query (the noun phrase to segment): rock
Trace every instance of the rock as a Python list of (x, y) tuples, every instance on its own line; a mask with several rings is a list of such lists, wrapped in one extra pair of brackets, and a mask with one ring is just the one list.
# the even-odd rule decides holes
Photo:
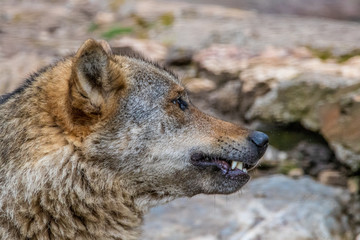
[(344, 162), (354, 170), (360, 169), (360, 121), (357, 120), (360, 119), (360, 84), (348, 88), (350, 89), (338, 92), (337, 96), (325, 103), (319, 107), (319, 121), (321, 125), (320, 130), (323, 135), (329, 142), (335, 153), (337, 158)]
[(127, 37), (123, 37), (123, 38), (116, 40), (112, 40), (111, 42), (111, 46), (114, 47), (125, 48), (129, 48), (134, 51), (139, 53), (148, 59), (159, 62), (163, 62), (166, 58), (167, 52), (167, 48), (163, 45), (159, 43), (150, 40), (142, 39), (138, 39)]
[(334, 74), (304, 73), (292, 79), (275, 83), (267, 93), (257, 98), (246, 115), (247, 119), (259, 118), (268, 121), (273, 121), (283, 123), (290, 123), (299, 122), (306, 128), (316, 132), (320, 132), (329, 143), (339, 160), (346, 164), (355, 171), (360, 168), (360, 135), (360, 122), (356, 120), (360, 118), (360, 102), (357, 101), (357, 95), (360, 94), (360, 77), (356, 79), (340, 77)]
[(170, 47), (165, 61), (167, 65), (174, 65), (178, 66), (190, 64), (192, 60), (193, 55), (193, 51), (188, 49), (184, 49), (180, 48)]
[(239, 98), (239, 94), (241, 90), (241, 82), (238, 80), (234, 80), (226, 82), (222, 87), (221, 87), (212, 93), (209, 97), (209, 101), (212, 107), (216, 108), (218, 111), (224, 114), (233, 115), (238, 115)]
[(50, 61), (48, 57), (42, 57), (36, 54), (32, 53), (18, 53), (0, 64), (0, 95), (12, 91), (21, 85), (29, 75), (37, 71), (41, 67), (42, 67)]
[(196, 94), (199, 93), (212, 91), (216, 89), (216, 84), (212, 81), (208, 79), (200, 78), (189, 78), (191, 79), (186, 79), (184, 82), (187, 90), (191, 92)]
[(356, 176), (358, 177), (350, 177), (348, 180), (348, 185), (347, 183), (349, 191), (350, 192), (355, 194), (360, 193), (360, 176)]
[(346, 79), (326, 75), (312, 74), (306, 73), (308, 74), (302, 74), (295, 78), (285, 81), (277, 82), (269, 92), (262, 96), (257, 98), (246, 116), (247, 119), (251, 119), (257, 117), (266, 120), (284, 123), (301, 122), (305, 127), (314, 131), (319, 130), (320, 124), (315, 107), (326, 99), (346, 82)]
[(188, 90), (193, 103), (200, 109), (210, 115), (219, 117), (225, 120), (240, 124), (239, 119), (238, 104), (239, 106), (239, 94), (241, 87), (241, 82), (237, 80), (231, 80), (225, 83), (218, 88), (216, 81), (203, 78), (191, 78), (189, 79), (185, 79), (183, 82), (185, 86)]
[(108, 4), (111, 10), (116, 11), (121, 16), (132, 16), (130, 15), (134, 14), (136, 5), (136, 0), (122, 0), (120, 1), (105, 1), (103, 2), (108, 2)]
[[(249, 66), (240, 73), (240, 80), (242, 81), (243, 85), (241, 93), (241, 99), (240, 110), (242, 114), (245, 114), (254, 102), (256, 98), (265, 94), (271, 89), (278, 85), (281, 82), (288, 81), (296, 77), (301, 73), (297, 66), (300, 59), (308, 58), (311, 54), (306, 48), (296, 48), (291, 51), (284, 49), (271, 47), (267, 47), (260, 55), (249, 60)], [(288, 62), (294, 62), (296, 65), (289, 65)], [(285, 61), (284, 59), (289, 59)]]
[(323, 144), (317, 143), (313, 143), (302, 141), (292, 150), (292, 157), (297, 160), (302, 169), (304, 169), (305, 173), (312, 176), (316, 177), (321, 171), (334, 169), (340, 169), (340, 166), (334, 161), (334, 157), (332, 152), (329, 147)]
[(208, 235), (205, 236), (195, 237), (188, 240), (216, 240), (218, 239), (214, 236)]
[(261, 161), (261, 165), (267, 165), (271, 167), (273, 167), (277, 166), (282, 162), (283, 162), (288, 159), (289, 156), (288, 156), (287, 152), (282, 151), (278, 150), (270, 145), (269, 145)]
[(347, 164), (351, 169), (355, 171), (359, 169), (359, 163), (360, 159), (359, 154), (358, 152), (354, 152), (341, 144), (335, 143), (330, 142), (331, 145), (338, 159)]
[[(293, 48), (301, 46), (310, 46), (318, 48), (329, 48), (334, 52), (346, 53), (359, 48), (359, 24), (351, 23), (344, 21), (336, 21), (327, 19), (305, 18), (290, 16), (282, 16), (259, 14), (253, 12), (215, 6), (198, 5), (175, 2), (163, 1), (138, 1), (135, 13), (140, 16), (146, 19), (155, 19), (167, 12), (171, 12), (177, 18), (171, 26), (164, 28), (153, 28), (149, 30), (149, 38), (161, 42), (165, 42), (178, 47), (195, 50), (203, 49), (215, 43), (235, 45), (248, 50), (253, 53), (258, 53), (264, 50), (268, 46), (272, 46), (286, 48)], [(339, 29), (341, 29), (341, 34), (339, 34)], [(201, 28), (201, 34), (198, 33)]]
[(341, 172), (333, 170), (324, 170), (319, 173), (319, 177), (318, 178), (321, 183), (328, 185), (339, 186), (343, 187), (347, 187), (347, 179)]
[(353, 231), (355, 234), (360, 234), (360, 195), (358, 194), (352, 194), (351, 199), (349, 206), (348, 213), (349, 218), (353, 224)]
[(346, 213), (350, 199), (349, 193), (342, 189), (322, 185), (309, 178), (305, 177), (296, 180), (280, 175), (275, 175), (253, 180), (247, 185), (240, 195), (236, 194), (228, 196), (209, 196), (203, 195), (194, 197), (190, 199), (178, 199), (166, 205), (155, 208), (145, 217), (145, 222), (143, 239), (150, 240), (154, 239), (161, 240), (169, 239), (173, 240), (188, 239), (203, 237), (207, 239), (250, 240), (260, 239), (265, 240), (286, 240), (291, 239), (302, 240), (331, 239), (335, 240), (346, 239), (351, 239), (355, 236), (351, 231), (349, 218)]
[(290, 177), (298, 179), (296, 178), (299, 178), (304, 175), (304, 170), (300, 168), (293, 168), (295, 169), (291, 169), (288, 174)]
[(354, 171), (360, 168), (360, 130), (360, 122), (356, 120), (360, 118), (360, 64), (359, 57), (354, 57), (341, 64), (333, 60), (322, 61), (310, 55), (308, 50), (304, 49), (283, 50), (271, 48), (265, 51), (260, 55), (249, 60), (249, 68), (241, 72), (240, 78), (243, 83), (241, 107), (240, 108), (248, 120), (259, 118), (263, 120), (288, 124), (290, 123), (299, 122), (307, 129), (321, 133), (328, 142), (338, 159), (349, 166)]
[(211, 77), (221, 82), (229, 80), (237, 79), (241, 70), (247, 67), (250, 54), (246, 51), (235, 46), (229, 45), (221, 45), (217, 44), (205, 49), (201, 50), (194, 56), (193, 61), (198, 65), (200, 70)]
[[(264, 13), (268, 13), (287, 14), (287, 15), (292, 14), (308, 16), (326, 17), (330, 18), (345, 19), (358, 19), (360, 10), (360, 2), (357, 0), (349, 0), (345, 2), (341, 0), (305, 0), (301, 2), (296, 1), (280, 0), (243, 0), (237, 1), (223, 0), (222, 4), (229, 7), (234, 7), (244, 9), (256, 10), (256, 11)], [(194, 1), (190, 1), (196, 3), (201, 2), (205, 1)], [(209, 1), (212, 2), (218, 2), (216, 1)]]
[[(208, 47), (212, 42), (221, 43), (228, 43), (232, 41), (242, 41), (244, 38), (244, 34), (239, 28), (238, 21), (247, 18), (251, 18), (254, 14), (249, 11), (245, 11), (238, 9), (231, 9), (218, 6), (197, 5), (184, 3), (163, 1), (138, 1), (136, 12), (137, 15), (149, 21), (155, 21), (165, 13), (170, 13), (175, 17), (175, 21), (169, 26), (162, 28), (151, 28), (148, 33), (149, 38), (154, 39), (160, 42), (165, 42), (177, 48), (193, 50), (199, 50)], [(221, 24), (221, 28), (217, 27)], [(201, 28), (201, 34), (199, 31)]]
[(98, 12), (95, 16), (94, 22), (99, 25), (103, 25), (112, 23), (114, 22), (116, 18), (115, 19), (115, 14), (110, 12)]

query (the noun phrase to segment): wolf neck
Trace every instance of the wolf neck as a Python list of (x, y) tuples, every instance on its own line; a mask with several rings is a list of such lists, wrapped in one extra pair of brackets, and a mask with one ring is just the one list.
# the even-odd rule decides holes
[[(1, 229), (6, 222), (17, 226), (18, 232), (13, 238), (48, 239), (75, 239), (79, 236), (85, 236), (89, 239), (137, 239), (139, 235), (139, 227), (142, 221), (142, 212), (136, 209), (133, 200), (129, 194), (122, 189), (121, 180), (114, 176), (108, 176), (101, 170), (79, 161), (80, 156), (75, 150), (68, 146), (38, 161), (30, 169), (25, 166), (21, 176), (13, 176), (6, 184), (11, 185), (9, 192), (1, 192), (0, 207), (6, 205), (6, 210), (13, 209), (16, 213), (4, 220), (0, 215), (0, 237)], [(59, 160), (55, 163), (49, 160), (55, 157)], [(24, 206), (21, 210), (15, 206)]]

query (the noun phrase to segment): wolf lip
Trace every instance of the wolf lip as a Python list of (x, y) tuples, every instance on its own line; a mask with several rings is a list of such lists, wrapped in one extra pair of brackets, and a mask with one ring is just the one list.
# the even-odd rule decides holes
[(214, 156), (210, 156), (199, 153), (196, 153), (191, 156), (191, 161), (193, 165), (200, 167), (210, 167), (212, 166), (216, 167), (221, 170), (222, 173), (226, 176), (235, 177), (241, 175), (248, 175), (247, 172), (248, 170), (253, 168), (255, 166), (247, 164), (239, 160), (235, 160), (225, 159), (220, 157)]

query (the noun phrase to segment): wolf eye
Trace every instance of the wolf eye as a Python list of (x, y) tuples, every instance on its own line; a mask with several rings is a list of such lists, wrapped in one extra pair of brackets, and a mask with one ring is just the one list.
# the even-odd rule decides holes
[(180, 97), (178, 98), (174, 100), (173, 99), (173, 103), (178, 105), (181, 110), (184, 111), (188, 108), (188, 103), (185, 101)]

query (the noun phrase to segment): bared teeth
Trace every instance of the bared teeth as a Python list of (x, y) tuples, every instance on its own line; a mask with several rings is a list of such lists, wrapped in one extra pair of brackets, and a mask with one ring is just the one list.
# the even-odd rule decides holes
[(231, 169), (233, 170), (237, 167), (238, 163), (239, 162), (233, 161), (232, 160)]
[(243, 163), (242, 162), (238, 162), (237, 167), (238, 169), (243, 170)]
[(234, 170), (236, 168), (243, 171), (243, 172), (247, 173), (247, 169), (243, 167), (243, 163), (242, 162), (232, 161), (231, 164), (231, 169)]

